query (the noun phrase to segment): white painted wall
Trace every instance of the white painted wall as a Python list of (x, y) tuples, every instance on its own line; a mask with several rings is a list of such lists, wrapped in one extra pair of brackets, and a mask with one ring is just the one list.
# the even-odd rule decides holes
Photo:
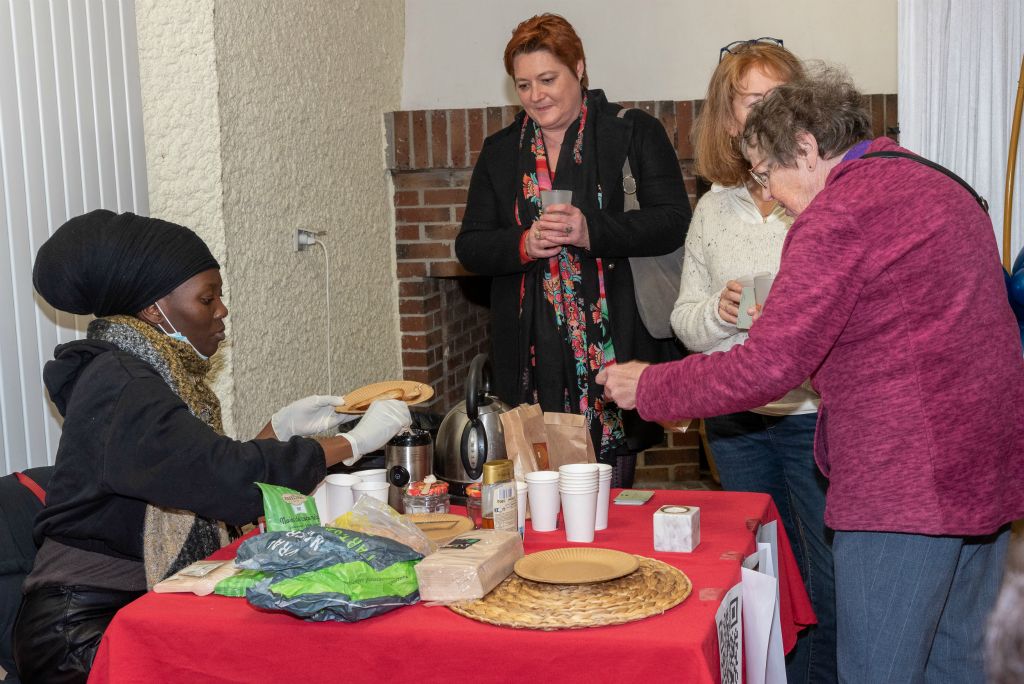
[[(257, 432), (280, 405), (309, 394), (337, 393), (401, 374), (392, 194), (385, 158), (384, 112), (399, 109), (404, 24), (402, 0), (302, 0), (137, 0), (140, 64), (152, 214), (193, 227), (209, 244), (222, 266), (229, 309), (229, 341), (216, 356), (224, 365), (214, 387), (222, 401), (228, 433), (245, 440)], [(296, 254), (291, 243), (298, 227), (329, 231), (323, 239), (330, 257), (332, 336), (327, 339), (327, 306), (324, 295), (325, 260), (319, 248)], [(333, 360), (334, 387), (328, 387), (327, 356)]]
[(702, 99), (721, 47), (735, 40), (768, 35), (781, 38), (800, 57), (844, 64), (865, 93), (895, 93), (897, 88), (897, 9), (896, 0), (777, 0), (768, 4), (762, 0), (526, 0), (405, 0), (406, 28), (401, 108), (405, 110), (519, 104), (502, 65), (502, 53), (514, 27), (525, 18), (547, 11), (563, 15), (573, 24), (584, 43), (592, 87), (603, 88), (612, 100), (677, 100)]

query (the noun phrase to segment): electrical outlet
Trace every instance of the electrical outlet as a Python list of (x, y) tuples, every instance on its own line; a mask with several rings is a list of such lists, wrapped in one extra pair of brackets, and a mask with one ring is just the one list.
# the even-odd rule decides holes
[(316, 234), (312, 231), (300, 228), (295, 231), (294, 246), (295, 251), (302, 251), (311, 245), (315, 244)]

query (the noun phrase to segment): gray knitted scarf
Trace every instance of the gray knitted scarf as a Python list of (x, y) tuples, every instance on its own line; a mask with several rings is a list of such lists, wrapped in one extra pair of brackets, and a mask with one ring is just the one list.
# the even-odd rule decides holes
[[(219, 401), (204, 379), (211, 365), (199, 356), (188, 344), (170, 338), (139, 319), (128, 316), (114, 316), (93, 320), (88, 327), (87, 338), (109, 342), (151, 365), (194, 415), (218, 433), (223, 434)], [(144, 530), (143, 549), (147, 586), (150, 587), (193, 562), (206, 557), (230, 541), (225, 523), (198, 516), (190, 511), (158, 507), (151, 504), (147, 506)]]

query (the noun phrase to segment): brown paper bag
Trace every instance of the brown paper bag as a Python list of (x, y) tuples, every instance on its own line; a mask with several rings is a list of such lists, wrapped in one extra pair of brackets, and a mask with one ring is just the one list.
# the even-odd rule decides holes
[(530, 405), (524, 419), (524, 431), (527, 442), (531, 445), (537, 470), (551, 470), (548, 448), (548, 440), (543, 413), (539, 405)]
[[(516, 480), (524, 481), (528, 473), (547, 468), (547, 450), (542, 411), (538, 405), (523, 404), (500, 415), (505, 441), (507, 457), (513, 461)], [(538, 451), (542, 454), (542, 458), (538, 459)]]
[(546, 412), (543, 414), (546, 431), (550, 469), (555, 471), (562, 465), (573, 463), (596, 463), (595, 452), (589, 430), (584, 416), (571, 414)]

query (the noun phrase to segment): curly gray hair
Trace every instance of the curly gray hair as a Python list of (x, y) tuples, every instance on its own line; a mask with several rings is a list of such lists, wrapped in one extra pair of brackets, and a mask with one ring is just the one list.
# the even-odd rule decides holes
[(742, 146), (745, 157), (749, 148), (757, 148), (762, 157), (788, 167), (792, 167), (799, 152), (797, 135), (804, 132), (811, 134), (817, 142), (819, 155), (825, 159), (831, 159), (861, 141), (871, 137), (872, 121), (864, 98), (843, 70), (820, 64), (809, 67), (805, 76), (777, 87), (750, 111), (742, 139)]

